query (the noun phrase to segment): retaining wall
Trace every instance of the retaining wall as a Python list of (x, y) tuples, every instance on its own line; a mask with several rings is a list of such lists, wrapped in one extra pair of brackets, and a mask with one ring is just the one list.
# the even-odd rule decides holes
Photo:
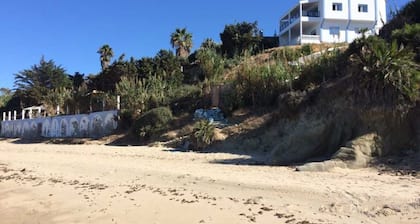
[(32, 119), (1, 121), (1, 136), (11, 138), (21, 137), (22, 138), (37, 138), (41, 137), (54, 138), (77, 138), (88, 137), (93, 138), (102, 137), (113, 133), (113, 132), (117, 127), (117, 122), (118, 110), (97, 112), (88, 114), (70, 115), (50, 117), (45, 117)]

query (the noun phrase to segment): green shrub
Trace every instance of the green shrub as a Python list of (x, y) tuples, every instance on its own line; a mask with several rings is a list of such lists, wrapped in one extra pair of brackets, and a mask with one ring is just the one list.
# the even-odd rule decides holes
[(311, 45), (307, 44), (305, 44), (301, 47), (301, 51), (300, 49), (302, 55), (305, 56), (312, 54), (312, 49)]
[(375, 99), (376, 102), (382, 102), (386, 104), (397, 106), (401, 106), (408, 101), (412, 103), (419, 99), (420, 81), (420, 69), (418, 64), (414, 60), (415, 53), (410, 49), (399, 46), (395, 40), (390, 44), (383, 39), (372, 35), (371, 37), (359, 39), (354, 44), (359, 50), (354, 53), (351, 57), (353, 64), (359, 67), (361, 70), (357, 77), (359, 83), (358, 90), (361, 92), (369, 92), (368, 99)]
[(191, 141), (192, 139), (193, 148), (197, 150), (201, 150), (205, 148), (211, 144), (213, 142), (214, 138), (214, 131), (215, 127), (212, 123), (207, 120), (201, 120), (195, 123), (193, 131), (190, 137)]
[(226, 116), (230, 116), (235, 110), (243, 106), (243, 96), (240, 95), (240, 92), (235, 89), (233, 84), (228, 84), (228, 88), (226, 88), (226, 90), (222, 92), (221, 99), (221, 103), (220, 107)]
[(172, 121), (173, 117), (171, 110), (167, 107), (159, 107), (150, 110), (141, 115), (139, 119), (135, 121), (134, 125), (132, 130), (134, 135), (140, 138), (146, 139), (146, 140), (157, 136), (162, 133), (168, 128), (171, 121)]
[[(245, 106), (269, 106), (274, 105), (279, 94), (284, 90), (292, 88), (291, 84), (293, 79), (297, 74), (287, 65), (280, 61), (273, 65), (268, 64), (256, 66), (244, 66), (239, 70), (236, 78), (233, 82), (232, 86), (234, 92), (228, 94), (229, 97), (236, 97), (236, 99), (229, 98), (230, 103), (235, 101), (244, 105)], [(227, 107), (234, 107), (235, 103), (231, 106), (227, 105)]]
[(271, 57), (276, 60), (279, 60), (289, 62), (297, 60), (301, 55), (300, 49), (294, 49), (289, 47), (285, 47), (271, 53)]
[(183, 113), (189, 113), (194, 111), (194, 109), (198, 108), (198, 105), (202, 99), (202, 89), (200, 86), (196, 85), (182, 85), (177, 88), (173, 88), (175, 89), (170, 93), (170, 107), (173, 112), (175, 115), (179, 115)]
[(339, 77), (345, 67), (345, 63), (347, 60), (345, 56), (337, 49), (336, 50), (323, 52), (321, 56), (310, 61), (302, 66), (301, 74), (299, 78), (295, 83), (296, 87), (299, 89), (304, 89), (309, 86), (318, 85), (333, 78)]
[(404, 28), (392, 31), (392, 39), (397, 41), (399, 45), (403, 44), (404, 46), (412, 49), (416, 54), (416, 58), (417, 62), (420, 62), (420, 24), (418, 23), (416, 24), (408, 25), (408, 24), (404, 26)]

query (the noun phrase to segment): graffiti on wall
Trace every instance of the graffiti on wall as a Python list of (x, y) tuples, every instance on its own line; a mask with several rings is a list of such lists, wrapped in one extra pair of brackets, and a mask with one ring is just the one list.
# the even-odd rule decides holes
[(1, 121), (1, 137), (13, 137), (36, 138), (42, 137), (53, 138), (66, 138), (71, 137), (75, 138), (90, 137), (94, 138), (101, 137), (114, 133), (113, 132), (117, 127), (117, 119), (118, 111), (114, 110), (115, 111), (110, 111), (96, 112), (88, 114), (72, 115), (39, 118), (23, 120), (17, 120)]

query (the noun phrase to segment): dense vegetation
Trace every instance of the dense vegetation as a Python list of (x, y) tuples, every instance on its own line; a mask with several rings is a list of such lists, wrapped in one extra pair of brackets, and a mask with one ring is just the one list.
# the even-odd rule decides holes
[[(243, 107), (268, 107), (276, 105), (279, 95), (295, 90), (313, 89), (329, 81), (352, 74), (358, 87), (352, 93), (364, 104), (376, 103), (380, 106), (396, 108), (402, 110), (407, 109), (419, 99), (420, 77), (419, 69), (420, 49), (420, 28), (418, 14), (420, 0), (411, 2), (396, 15), (394, 20), (384, 27), (379, 36), (367, 37), (363, 35), (345, 50), (337, 47), (334, 51), (322, 51), (321, 57), (298, 63), (299, 59), (314, 52), (311, 45), (292, 48), (284, 48), (266, 51), (267, 58), (260, 60), (256, 55), (263, 52), (263, 38), (256, 22), (252, 23), (245, 22), (227, 25), (220, 34), (221, 45), (207, 38), (196, 51), (191, 52), (193, 46), (192, 35), (186, 28), (178, 28), (170, 35), (169, 40), (175, 51), (161, 50), (154, 57), (134, 58), (125, 59), (124, 54), (115, 60), (112, 48), (106, 44), (100, 47), (98, 52), (102, 70), (98, 74), (86, 76), (82, 73), (69, 74), (52, 60), (41, 58), (40, 63), (15, 75), (16, 91), (1, 89), (0, 100), (1, 110), (19, 110), (24, 107), (43, 104), (52, 116), (57, 108), (63, 108), (60, 113), (81, 113), (115, 107), (117, 94), (121, 96), (122, 104), (121, 109), (122, 127), (130, 128), (133, 123), (133, 133), (140, 138), (149, 138), (157, 135), (167, 128), (174, 116), (191, 113), (198, 107), (210, 107), (209, 97), (211, 87), (221, 85), (227, 87), (221, 94), (222, 101), (220, 107), (228, 114), (234, 110)], [(213, 127), (205, 123), (197, 123), (194, 133), (201, 145), (211, 143), (211, 134), (206, 134)]]

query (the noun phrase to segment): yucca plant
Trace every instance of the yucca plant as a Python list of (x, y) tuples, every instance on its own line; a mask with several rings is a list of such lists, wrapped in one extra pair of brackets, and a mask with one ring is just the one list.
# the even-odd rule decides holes
[(195, 149), (200, 150), (204, 149), (212, 143), (214, 139), (214, 130), (215, 128), (214, 124), (207, 120), (201, 120), (197, 122), (196, 122), (191, 136), (190, 137), (194, 146), (195, 146)]
[[(370, 37), (368, 38), (359, 40), (360, 50), (352, 56), (353, 61), (361, 67), (362, 71), (359, 77), (361, 82), (361, 87), (369, 91), (372, 97), (381, 97), (387, 101), (394, 100), (401, 97), (411, 102), (413, 102), (419, 98), (419, 82), (420, 78), (419, 65), (414, 62), (414, 53), (399, 45), (394, 40), (390, 45), (382, 39), (377, 37)], [(394, 96), (391, 98), (385, 96), (390, 96)], [(389, 102), (392, 103), (399, 103), (397, 102)]]

